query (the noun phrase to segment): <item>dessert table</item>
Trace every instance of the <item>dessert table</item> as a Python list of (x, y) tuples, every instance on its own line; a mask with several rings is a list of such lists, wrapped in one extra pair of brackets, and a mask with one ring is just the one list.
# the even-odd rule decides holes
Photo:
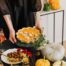
[[(23, 65), (26, 66), (35, 66), (35, 63), (37, 59), (42, 58), (43, 58), (43, 56), (40, 50), (37, 50), (32, 48), (25, 48), (27, 49), (32, 52), (32, 58), (31, 56), (29, 65)], [(17, 44), (13, 44), (8, 40), (7, 40), (2, 44), (0, 44), (0, 52), (2, 50), (3, 51), (13, 48), (18, 48), (20, 47), (16, 45)], [(11, 65), (5, 63), (1, 60), (1, 56), (0, 58), (1, 63), (2, 62), (4, 66), (23, 66), (22, 63)], [(65, 57), (62, 59), (66, 61), (66, 58)], [(21, 47), (19, 48), (25, 49), (24, 47)], [(51, 61), (51, 66), (52, 66), (52, 62)]]

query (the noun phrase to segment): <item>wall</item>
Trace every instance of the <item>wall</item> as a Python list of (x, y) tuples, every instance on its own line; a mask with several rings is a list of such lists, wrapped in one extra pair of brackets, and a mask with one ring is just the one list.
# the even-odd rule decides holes
[[(48, 40), (49, 38), (50, 42), (53, 42), (53, 15), (52, 14), (48, 16), (42, 16), (41, 19), (41, 24), (44, 28), (44, 33), (47, 37)], [(62, 38), (62, 13), (58, 13), (57, 15), (56, 13), (56, 17), (55, 26), (56, 24), (55, 29), (55, 42), (61, 42)], [(65, 9), (66, 0), (60, 0), (61, 7), (65, 10), (65, 14), (64, 14), (66, 18), (66, 7)], [(66, 39), (66, 25), (65, 27), (66, 23), (66, 19), (63, 21), (65, 22), (64, 27), (65, 25), (64, 30), (64, 42)], [(40, 0), (43, 1), (44, 1), (45, 0)], [(44, 4), (43, 2), (41, 3)], [(43, 7), (43, 6), (42, 5), (42, 7)]]
[(61, 5), (64, 10), (65, 10), (65, 15), (64, 13), (65, 17), (65, 21), (64, 19), (65, 22), (64, 27), (65, 25), (64, 30), (64, 39), (66, 42), (66, 0), (61, 0)]

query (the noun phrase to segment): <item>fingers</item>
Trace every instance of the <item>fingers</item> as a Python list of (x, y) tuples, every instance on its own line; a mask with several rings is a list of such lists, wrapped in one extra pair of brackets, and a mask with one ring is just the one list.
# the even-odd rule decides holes
[(44, 28), (38, 27), (40, 26), (34, 26), (39, 30), (40, 30), (41, 33), (43, 33)]
[(14, 42), (10, 37), (9, 39), (13, 44)]
[(13, 40), (15, 44), (16, 42), (16, 38), (14, 36)]
[(13, 44), (16, 43), (16, 38), (14, 37), (10, 37), (9, 39)]
[(14, 29), (13, 31), (10, 31), (9, 39), (12, 43), (16, 43), (15, 33)]

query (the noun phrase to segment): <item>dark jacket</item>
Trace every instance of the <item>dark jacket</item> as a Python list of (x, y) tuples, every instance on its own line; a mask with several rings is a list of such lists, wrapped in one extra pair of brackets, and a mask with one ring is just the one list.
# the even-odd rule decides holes
[(34, 12), (38, 12), (37, 11), (41, 10), (41, 4), (40, 0), (0, 0), (0, 26), (1, 24), (4, 29), (5, 27), (4, 31), (7, 35), (8, 29), (5, 22), (2, 22), (5, 20), (1, 17), (3, 17), (3, 15), (10, 14), (11, 16), (11, 17), (13, 24), (15, 30), (17, 30), (23, 27), (32, 26), (36, 25), (35, 24), (35, 20), (33, 11)]

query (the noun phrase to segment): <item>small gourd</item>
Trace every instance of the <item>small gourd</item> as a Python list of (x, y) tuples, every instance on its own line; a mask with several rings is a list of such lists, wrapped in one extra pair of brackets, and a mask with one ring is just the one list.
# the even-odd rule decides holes
[(44, 5), (44, 9), (42, 10), (46, 11), (49, 11), (51, 8), (49, 3), (45, 3)]
[(60, 66), (61, 65), (61, 61), (60, 60), (55, 62), (54, 61), (53, 66)]
[(38, 59), (35, 64), (35, 66), (50, 66), (50, 64), (49, 60), (48, 60), (44, 58), (45, 59)]
[(66, 62), (64, 60), (61, 60), (54, 62), (52, 66), (66, 66)]

